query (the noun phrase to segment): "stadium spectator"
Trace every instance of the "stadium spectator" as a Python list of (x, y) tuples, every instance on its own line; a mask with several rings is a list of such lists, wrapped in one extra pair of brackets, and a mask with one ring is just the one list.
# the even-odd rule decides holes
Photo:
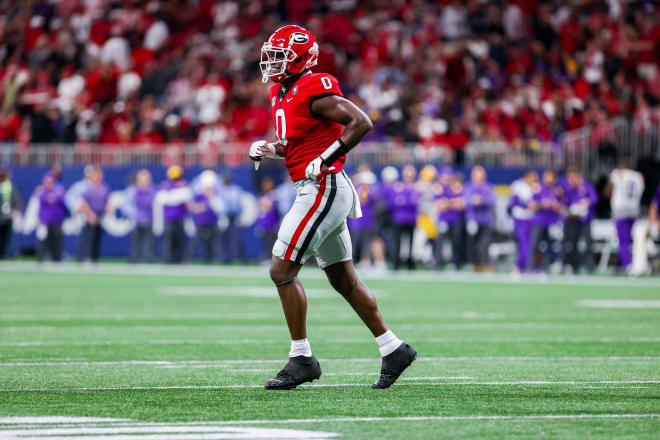
[(618, 248), (620, 269), (628, 272), (632, 263), (632, 229), (635, 222), (640, 214), (640, 205), (645, 186), (642, 174), (631, 169), (625, 161), (620, 163), (618, 167), (611, 172), (606, 193), (610, 195), (610, 203), (612, 215), (615, 225), (619, 244)]
[[(456, 149), (460, 160), (464, 140), (503, 140), (523, 152), (547, 149), (565, 129), (595, 125), (595, 141), (606, 146), (608, 126), (605, 122), (619, 115), (634, 115), (642, 128), (658, 116), (660, 97), (657, 48), (660, 23), (655, 4), (643, 1), (575, 2), (473, 2), (420, 0), (389, 8), (371, 8), (365, 2), (343, 2), (342, 10), (309, 2), (283, 1), (277, 6), (261, 1), (246, 4), (233, 0), (218, 3), (189, 0), (178, 2), (111, 2), (106, 0), (82, 3), (74, 9), (57, 6), (45, 18), (37, 7), (25, 7), (25, 20), (11, 20), (23, 4), (7, 1), (0, 9), (7, 22), (6, 33), (11, 36), (2, 44), (0, 77), (4, 85), (3, 110), (21, 119), (11, 125), (28, 127), (36, 114), (35, 139), (78, 143), (78, 134), (64, 135), (48, 128), (93, 107), (101, 125), (108, 128), (114, 104), (151, 96), (168, 113), (176, 114), (186, 121), (179, 129), (193, 140), (212, 119), (226, 122), (229, 142), (253, 136), (266, 129), (263, 96), (255, 91), (257, 52), (267, 30), (288, 22), (299, 22), (324, 36), (318, 68), (341, 78), (345, 94), (357, 99), (375, 122), (371, 139), (403, 140)], [(38, 107), (45, 102), (53, 102), (58, 112)]]
[(122, 208), (129, 218), (133, 220), (134, 226), (131, 236), (131, 250), (129, 261), (133, 263), (142, 261), (153, 262), (155, 258), (155, 244), (153, 232), (153, 204), (156, 191), (156, 187), (152, 182), (152, 177), (150, 171), (146, 169), (141, 169), (136, 174), (133, 183), (125, 190), (125, 202)]
[(564, 226), (562, 249), (562, 261), (565, 269), (569, 268), (576, 274), (584, 264), (588, 272), (592, 273), (594, 269), (593, 244), (591, 229), (591, 224), (595, 216), (594, 207), (598, 200), (598, 195), (594, 187), (584, 179), (577, 169), (571, 168), (566, 172), (566, 178), (563, 184), (563, 204), (567, 210)]
[(439, 175), (440, 189), (437, 200), (436, 205), (438, 213), (438, 227), (439, 233), (436, 245), (436, 265), (442, 265), (444, 261), (442, 257), (442, 249), (446, 241), (449, 241), (451, 245), (452, 257), (451, 270), (459, 270), (465, 262), (465, 201), (463, 197), (463, 184), (461, 176), (457, 175), (450, 167), (443, 167), (440, 171)]
[(487, 182), (486, 170), (480, 166), (475, 166), (471, 172), (471, 180), (465, 187), (463, 198), (465, 202), (465, 214), (467, 237), (467, 245), (470, 255), (470, 260), (473, 265), (473, 270), (478, 272), (485, 271), (493, 271), (490, 261), (489, 250), (494, 219), (495, 195), (493, 186)]
[[(533, 196), (534, 208), (533, 227), (532, 263), (534, 268), (546, 272), (555, 261), (556, 257), (560, 252), (560, 246), (558, 229), (561, 225), (563, 206), (561, 202), (562, 189), (557, 183), (557, 176), (555, 172), (551, 170), (545, 170), (542, 176), (542, 182), (538, 190)], [(538, 261), (536, 253), (539, 253)]]
[(0, 165), (0, 260), (6, 258), (8, 248), (12, 233), (12, 225), (14, 220), (20, 213), (22, 209), (22, 198), (18, 189), (12, 182), (10, 172), (5, 168)]
[(532, 235), (533, 219), (536, 203), (533, 199), (534, 194), (539, 191), (538, 178), (538, 174), (534, 171), (527, 171), (521, 179), (514, 181), (511, 185), (511, 192), (510, 209), (514, 224), (513, 230), (518, 249), (516, 264), (513, 273), (518, 274), (526, 272), (530, 267), (530, 262), (532, 247)]
[(276, 241), (281, 218), (278, 203), (277, 191), (276, 191), (273, 180), (269, 177), (265, 177), (261, 182), (260, 189), (260, 194), (257, 201), (257, 205), (259, 213), (256, 223), (256, 234), (262, 239), (264, 254), (264, 261), (270, 263), (271, 252)]
[(157, 206), (153, 209), (162, 215), (164, 224), (163, 237), (163, 257), (165, 262), (169, 264), (183, 263), (186, 249), (186, 235), (184, 227), (184, 221), (188, 213), (188, 206), (192, 199), (192, 192), (186, 180), (184, 179), (183, 168), (178, 165), (172, 165), (167, 170), (167, 180), (163, 181), (159, 186), (157, 195), (154, 204)]
[(42, 180), (42, 184), (35, 189), (34, 196), (39, 200), (39, 223), (46, 230), (44, 235), (38, 234), (39, 242), (37, 257), (39, 261), (43, 261), (46, 255), (49, 254), (52, 260), (58, 262), (62, 260), (63, 244), (62, 224), (68, 215), (68, 212), (64, 200), (66, 191), (63, 185), (56, 180), (52, 173), (48, 172), (44, 176)]
[(224, 202), (225, 209), (228, 225), (221, 235), (223, 254), (223, 262), (227, 264), (237, 259), (244, 260), (244, 251), (242, 241), (242, 228), (240, 224), (240, 216), (242, 212), (242, 207), (241, 200), (243, 193), (243, 189), (232, 181), (231, 175), (227, 173), (223, 178), (224, 187), (221, 196)]
[(218, 218), (223, 210), (223, 200), (216, 191), (218, 184), (217, 174), (211, 170), (204, 170), (199, 177), (199, 189), (194, 193), (190, 208), (196, 227), (196, 233), (191, 245), (190, 257), (193, 258), (197, 247), (201, 244), (203, 251), (203, 258), (205, 263), (209, 264), (214, 260), (217, 243), (218, 231)]
[(83, 257), (92, 262), (98, 262), (100, 256), (101, 240), (103, 231), (102, 220), (108, 209), (109, 188), (103, 181), (104, 176), (101, 167), (94, 167), (89, 177), (89, 185), (86, 190), (82, 193), (79, 208), (78, 208), (85, 218), (85, 224), (82, 230), (80, 239), (87, 245)]
[(394, 247), (393, 264), (394, 270), (398, 270), (402, 262), (401, 257), (401, 242), (405, 235), (407, 242), (407, 254), (403, 261), (411, 271), (415, 266), (413, 255), (413, 239), (417, 216), (420, 194), (415, 185), (416, 169), (411, 165), (405, 165), (402, 171), (403, 182), (398, 181), (386, 189), (383, 196), (385, 197), (392, 216), (394, 236)]

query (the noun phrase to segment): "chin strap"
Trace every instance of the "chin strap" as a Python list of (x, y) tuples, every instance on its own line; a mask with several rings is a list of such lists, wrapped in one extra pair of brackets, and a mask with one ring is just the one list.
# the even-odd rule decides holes
[(293, 278), (292, 279), (277, 283), (275, 283), (275, 286), (278, 287), (289, 284), (290, 283), (294, 282), (297, 278), (297, 276)]

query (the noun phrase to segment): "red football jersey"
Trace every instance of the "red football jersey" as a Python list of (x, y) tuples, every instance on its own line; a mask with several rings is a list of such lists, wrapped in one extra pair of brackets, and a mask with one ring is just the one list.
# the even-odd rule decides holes
[[(342, 133), (342, 125), (333, 121), (317, 116), (311, 112), (310, 107), (312, 99), (328, 95), (334, 95), (343, 96), (335, 77), (329, 74), (319, 73), (312, 73), (301, 76), (280, 100), (278, 94), (281, 84), (275, 84), (270, 90), (270, 100), (272, 107), (273, 122), (276, 129), (276, 135), (283, 147), (285, 162), (292, 180), (297, 180), (305, 178), (305, 170), (308, 164), (317, 157), (340, 137)], [(343, 156), (332, 165), (336, 168), (330, 172), (336, 173), (341, 171), (347, 157)]]

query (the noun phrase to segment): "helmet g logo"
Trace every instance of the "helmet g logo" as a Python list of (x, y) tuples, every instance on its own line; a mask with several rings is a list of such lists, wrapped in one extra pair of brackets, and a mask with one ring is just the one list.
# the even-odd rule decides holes
[(308, 42), (310, 37), (306, 34), (301, 32), (296, 32), (291, 35), (292, 44), (293, 43), (300, 44), (304, 44)]

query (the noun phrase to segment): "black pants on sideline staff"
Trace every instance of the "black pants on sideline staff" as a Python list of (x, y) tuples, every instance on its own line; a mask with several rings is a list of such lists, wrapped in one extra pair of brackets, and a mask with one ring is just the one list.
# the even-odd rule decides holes
[(218, 231), (216, 223), (208, 225), (198, 225), (197, 228), (196, 234), (192, 242), (190, 250), (190, 259), (193, 259), (197, 248), (200, 244), (202, 246), (203, 254), (203, 259), (205, 263), (211, 263), (215, 257), (216, 246), (217, 244)]
[(491, 241), (491, 227), (487, 225), (475, 225), (477, 229), (475, 230), (473, 234), (468, 233), (467, 240), (470, 260), (472, 264), (482, 266), (490, 264), (489, 249)]
[(445, 241), (451, 242), (452, 258), (451, 262), (456, 269), (458, 269), (463, 265), (467, 257), (466, 253), (465, 228), (464, 222), (460, 221), (450, 224), (444, 223), (444, 227), (441, 226), (441, 230), (435, 242), (434, 249), (434, 255), (436, 268), (439, 268), (445, 264), (445, 262), (442, 254)]
[[(406, 263), (408, 269), (414, 269), (413, 252), (413, 233), (414, 235), (415, 224), (395, 224), (393, 230), (394, 228), (394, 269), (397, 271), (402, 263)], [(406, 236), (409, 241), (408, 254), (402, 262), (401, 257), (401, 241), (403, 236)]]
[(90, 261), (95, 262), (99, 262), (101, 243), (102, 233), (101, 218), (99, 218), (98, 222), (94, 225), (86, 223), (82, 231), (80, 239), (84, 240), (85, 247), (84, 252), (84, 257)]
[(176, 263), (181, 263), (184, 258), (186, 242), (186, 237), (183, 222), (181, 219), (178, 221), (165, 221), (163, 244), (164, 261), (171, 264)]
[(567, 219), (564, 225), (563, 250), (563, 255), (562, 262), (571, 266), (574, 272), (578, 272), (582, 265), (585, 265), (589, 273), (593, 272), (594, 268), (593, 243), (591, 232), (591, 224), (582, 222), (574, 219)]
[(63, 244), (62, 223), (47, 225), (47, 236), (40, 242), (37, 255), (38, 261), (43, 261), (48, 254), (53, 261), (58, 262), (62, 260)]
[[(533, 245), (532, 249), (535, 254), (532, 259), (532, 263), (533, 267), (537, 267), (545, 271), (547, 271), (551, 264), (555, 262), (556, 258), (558, 242), (551, 234), (551, 226), (536, 226), (533, 231)], [(540, 255), (540, 264), (537, 264), (536, 254)]]
[(12, 221), (10, 220), (8, 221), (0, 222), (0, 259), (4, 259), (7, 255), (7, 250), (9, 243), (11, 235), (12, 229)]
[(147, 224), (143, 225), (136, 225), (132, 232), (131, 249), (130, 262), (138, 262), (145, 259), (148, 262), (153, 262), (155, 253), (154, 246), (154, 238), (151, 224)]

